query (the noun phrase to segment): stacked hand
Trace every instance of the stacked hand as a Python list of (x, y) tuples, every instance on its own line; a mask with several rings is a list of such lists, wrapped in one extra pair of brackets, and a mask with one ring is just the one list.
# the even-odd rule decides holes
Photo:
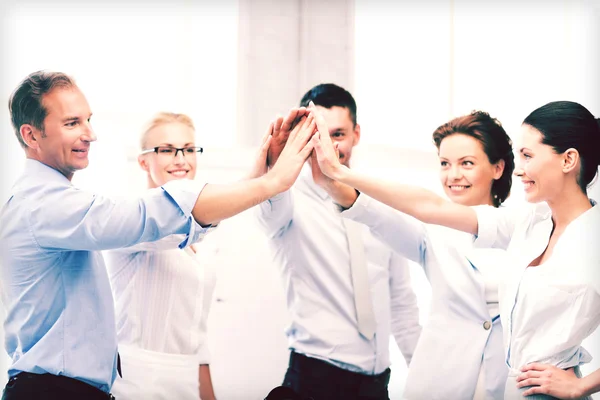
[(320, 170), (324, 175), (332, 179), (336, 179), (336, 175), (342, 166), (339, 160), (339, 152), (336, 146), (332, 143), (329, 133), (329, 130), (324, 118), (314, 107), (311, 102), (311, 107), (309, 107), (309, 111), (314, 114), (318, 133), (314, 135), (311, 141), (314, 147), (314, 152), (316, 155), (316, 160)]
[(261, 145), (252, 168), (248, 175), (248, 179), (257, 178), (263, 175), (275, 164), (287, 142), (287, 140), (293, 128), (297, 126), (301, 119), (309, 113), (305, 107), (291, 109), (286, 118), (279, 117), (270, 123), (261, 141)]
[[(266, 176), (274, 182), (278, 191), (284, 191), (288, 189), (292, 186), (299, 174), (306, 160), (309, 156), (313, 148), (313, 144), (311, 138), (315, 132), (316, 124), (313, 113), (302, 116), (291, 132), (287, 135), (287, 139), (284, 147), (277, 156), (277, 160)], [(286, 118), (286, 121), (290, 119)]]

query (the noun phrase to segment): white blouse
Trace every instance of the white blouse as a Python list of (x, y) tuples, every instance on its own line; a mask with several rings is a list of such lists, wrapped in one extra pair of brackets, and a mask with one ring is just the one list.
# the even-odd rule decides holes
[(583, 340), (593, 333), (600, 323), (600, 207), (594, 206), (569, 224), (556, 243), (551, 255), (543, 265), (527, 268), (546, 248), (553, 226), (550, 209), (547, 204), (541, 203), (520, 212), (483, 206), (475, 207), (478, 217), (479, 231), (475, 244), (480, 247), (499, 246), (507, 247), (510, 259), (509, 277), (500, 287), (500, 305), (504, 334), (506, 361), (513, 374), (518, 374), (520, 368), (526, 364), (536, 362), (551, 364), (564, 369), (584, 364), (591, 360), (591, 356), (581, 345)]
[(504, 270), (496, 264), (502, 265), (506, 254), (505, 250), (473, 248), (473, 236), (440, 226), (424, 224), (361, 193), (352, 207), (341, 214), (345, 217), (367, 225), (375, 236), (398, 253), (421, 265), (431, 285), (432, 291), (430, 314), (422, 332), (409, 368), (403, 398), (409, 400), (427, 399), (434, 400), (450, 399), (463, 400), (503, 398), (505, 384), (508, 371), (503, 358), (502, 329), (498, 312), (498, 296), (496, 291)]
[(105, 252), (105, 258), (115, 303), (116, 325), (119, 344), (132, 346), (151, 351), (173, 354), (197, 355), (199, 364), (209, 364), (209, 355), (206, 344), (207, 329), (206, 324), (215, 282), (215, 271), (198, 261), (206, 255), (203, 248), (200, 254), (194, 254), (190, 248), (180, 249), (176, 245), (182, 241), (178, 234), (157, 242), (147, 243), (123, 249)]

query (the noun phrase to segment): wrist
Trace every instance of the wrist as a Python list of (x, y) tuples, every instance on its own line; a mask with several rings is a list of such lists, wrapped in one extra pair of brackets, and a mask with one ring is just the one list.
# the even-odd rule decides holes
[(331, 179), (332, 179), (337, 182), (341, 182), (343, 183), (346, 176), (346, 173), (348, 169), (347, 167), (341, 164), (339, 164), (333, 168), (331, 175)]
[(575, 394), (575, 398), (580, 398), (588, 396), (591, 394), (591, 384), (588, 384), (588, 377), (584, 377), (579, 379), (575, 389), (576, 390)]
[(267, 198), (270, 198), (289, 189), (281, 179), (274, 174), (272, 170), (257, 179), (260, 183), (261, 188), (267, 196)]

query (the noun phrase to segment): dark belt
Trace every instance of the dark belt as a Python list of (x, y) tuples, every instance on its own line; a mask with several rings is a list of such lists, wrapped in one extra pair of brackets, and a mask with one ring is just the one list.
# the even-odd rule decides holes
[(27, 372), (21, 372), (10, 379), (7, 385), (18, 384), (30, 384), (44, 386), (50, 389), (54, 389), (61, 392), (65, 398), (72, 398), (69, 396), (78, 396), (73, 398), (93, 400), (115, 400), (114, 396), (84, 382), (76, 379), (64, 376), (60, 376), (51, 374), (35, 374)]
[(370, 375), (359, 373), (343, 369), (322, 360), (306, 356), (302, 354), (293, 351), (290, 353), (289, 368), (300, 372), (305, 371), (310, 371), (310, 376), (332, 377), (335, 379), (341, 379), (342, 381), (359, 382), (363, 385), (388, 385), (390, 378), (391, 372), (389, 368), (380, 374)]

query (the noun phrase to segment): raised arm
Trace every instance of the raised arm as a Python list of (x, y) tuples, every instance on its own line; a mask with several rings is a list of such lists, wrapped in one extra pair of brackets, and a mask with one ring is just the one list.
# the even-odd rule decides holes
[(333, 179), (348, 185), (367, 195), (400, 211), (416, 218), (423, 222), (445, 226), (473, 234), (477, 234), (478, 230), (477, 216), (475, 211), (469, 207), (450, 202), (430, 191), (419, 187), (394, 183), (361, 174), (346, 167), (340, 163), (328, 133), (328, 129), (324, 119), (316, 110), (312, 109), (317, 123), (318, 134), (314, 135), (312, 140), (320, 168), (323, 173)]
[(315, 121), (311, 113), (290, 133), (285, 146), (273, 167), (264, 175), (260, 177), (227, 185), (207, 185), (197, 200), (192, 213), (195, 219), (202, 225), (214, 224), (257, 205), (278, 194), (286, 191), (293, 185), (312, 149), (312, 143), (310, 139), (315, 131)]
[[(259, 223), (269, 237), (275, 236), (283, 232), (289, 225), (292, 219), (293, 213), (293, 199), (289, 190), (276, 195), (261, 203), (257, 209), (257, 218)], [(267, 163), (270, 167), (274, 161), (279, 159), (280, 155), (290, 136), (307, 124), (307, 129), (315, 131), (316, 126), (313, 118), (311, 115), (312, 122), (305, 117), (306, 108), (298, 108), (292, 109), (285, 119), (281, 118), (276, 119), (269, 127), (272, 137)]]
[(426, 247), (426, 230), (424, 224), (413, 218), (397, 211), (380, 202), (375, 201), (363, 193), (359, 193), (354, 188), (325, 176), (320, 169), (317, 161), (316, 152), (313, 151), (310, 159), (313, 178), (315, 182), (325, 190), (342, 210), (342, 216), (364, 224), (368, 226), (372, 234), (399, 254), (424, 266)]

